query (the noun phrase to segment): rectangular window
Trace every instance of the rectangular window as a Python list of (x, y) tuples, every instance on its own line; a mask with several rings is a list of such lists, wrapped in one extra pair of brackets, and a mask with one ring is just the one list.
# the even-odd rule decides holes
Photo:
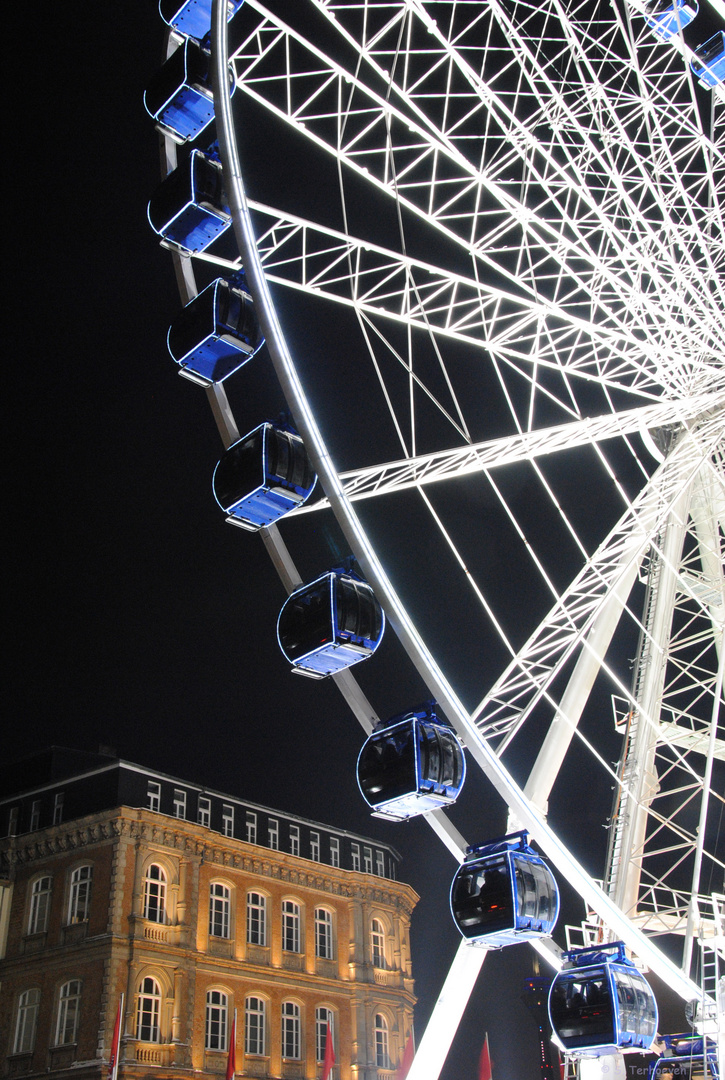
[(60, 989), (55, 1045), (67, 1045), (75, 1043), (77, 1034), (79, 1013), (81, 985), (80, 980), (73, 980), (64, 984)]
[(266, 1052), (266, 1031), (265, 1000), (251, 995), (245, 1001), (245, 1053), (251, 1055), (264, 1056)]
[(30, 1053), (34, 1050), (40, 998), (40, 990), (35, 988), (26, 991), (19, 996), (18, 1007), (13, 1053), (17, 1054)]
[(265, 895), (250, 891), (247, 895), (247, 942), (254, 945), (266, 946), (266, 900)]
[(70, 924), (82, 922), (88, 920), (89, 916), (92, 882), (92, 868), (89, 864), (78, 868), (72, 872), (68, 914), (68, 923)]
[(329, 960), (334, 958), (333, 945), (333, 919), (332, 912), (323, 908), (319, 908), (315, 910), (315, 955), (320, 958)]
[(384, 854), (382, 851), (376, 850), (376, 874), (381, 877), (385, 877), (385, 865)]
[(317, 832), (310, 832), (310, 857), (312, 861), (320, 862), (320, 834)]
[(251, 844), (257, 844), (257, 814), (250, 811), (246, 811), (245, 822), (245, 827), (246, 841)]
[(373, 870), (372, 855), (372, 849), (368, 847), (364, 847), (364, 872), (368, 874), (372, 874)]
[(184, 820), (186, 819), (186, 791), (181, 789), (174, 788), (173, 803), (175, 817)]
[(279, 822), (274, 819), (268, 819), (268, 845), (270, 849), (277, 850), (279, 849)]
[(55, 794), (53, 814), (53, 826), (62, 823), (63, 818), (64, 792), (60, 792)]
[(231, 899), (230, 889), (221, 882), (213, 882), (210, 887), (209, 912), (209, 934), (214, 937), (225, 938), (230, 938), (230, 921)]
[(213, 990), (207, 993), (206, 1002), (205, 1048), (209, 1050), (227, 1051), (227, 1031), (228, 997), (223, 991)]
[(31, 808), (30, 831), (35, 831), (39, 828), (40, 822), (40, 818), (41, 800), (33, 800)]
[(316, 1059), (318, 1063), (324, 1062), (326, 1052), (328, 1033), (334, 1044), (334, 1038), (333, 1015), (332, 1011), (324, 1007), (318, 1007), (316, 1010)]
[(52, 879), (49, 875), (38, 879), (32, 885), (28, 930), (28, 935), (42, 933), (47, 930), (51, 896)]
[(339, 839), (334, 837), (330, 839), (330, 864), (334, 867), (340, 867), (340, 843)]
[(290, 1060), (299, 1060), (301, 1056), (300, 1021), (300, 1008), (296, 1003), (287, 1001), (282, 1003), (282, 1058)]
[(290, 853), (295, 856), (299, 856), (300, 852), (300, 830), (298, 826), (292, 825), (290, 827)]
[(292, 901), (282, 901), (282, 946), (284, 951), (297, 953), (301, 952), (301, 938), (300, 931), (301, 915), (299, 905)]
[(159, 782), (149, 781), (148, 780), (147, 791), (148, 810), (155, 812), (160, 812), (161, 806), (161, 786)]
[(222, 804), (222, 831), (225, 836), (232, 837), (234, 834), (234, 806), (227, 804)]
[(211, 815), (211, 800), (207, 797), (199, 797), (198, 806), (198, 823), (202, 826), (208, 828), (210, 827)]
[(17, 835), (18, 829), (18, 825), (19, 807), (12, 807), (9, 812), (7, 836), (13, 836)]
[(352, 867), (353, 871), (360, 871), (360, 846), (356, 843), (352, 843), (351, 845)]

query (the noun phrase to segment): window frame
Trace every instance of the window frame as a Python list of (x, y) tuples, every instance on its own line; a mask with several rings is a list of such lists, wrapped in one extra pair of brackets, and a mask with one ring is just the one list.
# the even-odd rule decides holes
[[(74, 1045), (77, 1041), (82, 986), (81, 979), (70, 979), (60, 987), (58, 997), (58, 1006), (55, 1030), (55, 1039), (54, 1046), (63, 1046)], [(69, 1018), (70, 1022), (70, 1037), (68, 1037), (69, 1031)]]
[(316, 1061), (318, 1065), (324, 1062), (326, 1047), (326, 1040), (328, 1024), (334, 1052), (335, 1046), (335, 1015), (333, 1010), (326, 1006), (318, 1006), (315, 1010), (315, 1039)]
[[(261, 947), (267, 947), (267, 913), (268, 907), (266, 894), (253, 890), (249, 890), (246, 895), (246, 940), (248, 944)], [(256, 923), (256, 934), (257, 940), (255, 940), (255, 921)]]
[(257, 845), (257, 816), (256, 812), (247, 810), (245, 813), (245, 838), (246, 842), (253, 845)]
[(207, 828), (211, 828), (211, 799), (201, 795), (198, 800), (197, 813), (197, 823), (201, 826)]
[(229, 837), (234, 837), (234, 825), (235, 819), (234, 806), (231, 804), (226, 804), (222, 803), (222, 835)]
[[(142, 1042), (161, 1043), (161, 1015), (162, 993), (159, 981), (154, 976), (146, 975), (139, 984), (137, 994), (135, 1031), (137, 1040)], [(152, 1022), (144, 1024), (143, 1018), (146, 1013), (150, 1016)], [(144, 1002), (151, 1002), (150, 1010), (144, 1007)], [(150, 1037), (143, 1036), (145, 1031), (150, 1032)], [(154, 990), (146, 984), (153, 984)]]
[[(27, 932), (28, 936), (47, 932), (52, 898), (53, 880), (52, 875), (41, 875), (32, 882), (30, 890), (30, 904), (27, 923)], [(48, 883), (46, 888), (40, 888), (44, 881)]]
[[(229, 1017), (229, 995), (224, 991), (217, 988), (209, 988), (206, 993), (205, 1016), (205, 1039), (204, 1046), (207, 1051), (227, 1052), (229, 1048), (229, 1042), (230, 1026), (228, 1021)], [(215, 995), (219, 997), (219, 1001), (210, 1000)], [(217, 1031), (213, 1034), (213, 1027), (216, 1023)]]
[[(267, 1057), (267, 1002), (265, 998), (257, 995), (246, 995), (245, 1000), (245, 1020), (244, 1049), (245, 1055), (261, 1057)], [(254, 1017), (254, 1026), (251, 1022)]]
[[(93, 864), (84, 864), (75, 868), (70, 875), (67, 915), (67, 925), (73, 925), (88, 921), (89, 917), (92, 892), (93, 872)], [(84, 870), (88, 873), (83, 875)]]
[(279, 821), (276, 819), (268, 819), (268, 845), (271, 850), (279, 850)]
[(180, 820), (186, 820), (187, 804), (187, 791), (183, 789), (173, 788), (173, 803), (174, 817)]
[(31, 805), (30, 826), (30, 831), (33, 832), (38, 830), (40, 826), (41, 800), (37, 799), (32, 801)]
[(284, 1000), (281, 1006), (281, 1053), (283, 1061), (302, 1061), (302, 1024), (301, 1019), (302, 1011), (300, 1005), (292, 1000)]
[(300, 827), (296, 825), (290, 825), (290, 854), (299, 858), (300, 852)]
[(315, 933), (315, 954), (317, 958), (327, 960), (335, 960), (335, 953), (334, 912), (328, 908), (320, 906), (316, 908), (314, 913)]
[(364, 872), (367, 874), (373, 874), (372, 848), (364, 846), (363, 851), (363, 858)]
[(387, 1019), (383, 1013), (376, 1013), (374, 1017), (374, 1043), (376, 1068), (381, 1069), (390, 1069), (390, 1056), (389, 1027)]
[(376, 874), (380, 877), (385, 877), (385, 856), (383, 851), (376, 849), (375, 856)]
[(64, 796), (64, 792), (56, 792), (54, 800), (52, 824), (55, 826), (61, 824), (63, 820)]
[(31, 987), (18, 994), (15, 1030), (13, 1042), (13, 1055), (32, 1054), (35, 1049), (41, 992), (39, 987)]
[(148, 809), (152, 812), (160, 812), (161, 808), (161, 782), (148, 780), (147, 785), (147, 791)]
[(340, 868), (340, 840), (336, 837), (330, 837), (330, 865), (333, 867)]
[(320, 854), (321, 846), (320, 833), (315, 831), (310, 831), (310, 857), (311, 861), (320, 862)]
[[(290, 898), (282, 900), (282, 951), (299, 955), (302, 951), (302, 908), (299, 902)], [(290, 941), (293, 947), (287, 948)]]
[(370, 936), (371, 962), (373, 967), (383, 970), (387, 970), (386, 945), (386, 930), (383, 921), (376, 917), (372, 917), (370, 924)]
[(351, 843), (351, 851), (352, 871), (360, 872), (361, 867), (360, 856), (360, 845), (357, 843)]
[[(211, 882), (209, 886), (209, 918), (208, 929), (209, 937), (221, 940), (229, 940), (231, 936), (231, 896), (232, 892), (230, 886), (225, 882), (216, 880)], [(216, 932), (218, 927), (224, 932)]]
[[(166, 870), (162, 864), (157, 862), (150, 862), (147, 867), (144, 878), (143, 913), (143, 917), (148, 920), (163, 925), (167, 923), (167, 909), (166, 902), (168, 883), (168, 876)], [(152, 888), (155, 884), (156, 888), (155, 907), (151, 907)], [(155, 868), (160, 872), (158, 877), (152, 877), (151, 872)], [(155, 910), (155, 914), (151, 913)]]

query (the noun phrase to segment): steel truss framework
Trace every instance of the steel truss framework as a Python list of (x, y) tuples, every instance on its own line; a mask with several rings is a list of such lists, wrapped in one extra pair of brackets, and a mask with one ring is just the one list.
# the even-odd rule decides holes
[[(238, 44), (232, 53), (242, 106), (263, 109), (271, 139), (304, 151), (334, 183), (337, 198), (314, 219), (299, 214), (287, 173), (279, 184), (279, 206), (249, 201), (265, 277), (360, 333), (370, 370), (352, 403), (332, 388), (341, 437), (326, 429), (336, 458), (353, 446), (355, 467), (337, 473), (321, 440), (326, 492), (362, 565), (393, 608), (391, 620), (414, 652), (420, 635), (386, 582), (349, 505), (356, 500), (394, 519), (411, 493), (428, 514), (427, 540), (460, 575), (461, 590), (450, 603), (477, 612), (477, 632), (497, 642), (503, 673), (478, 685), (479, 656), (468, 657), (472, 677), (454, 692), (422, 645), (416, 661), (487, 775), (555, 861), (567, 866), (566, 843), (544, 818), (573, 739), (614, 785), (603, 891), (587, 876), (581, 891), (607, 933), (668, 935), (663, 948), (698, 980), (693, 941), (716, 937), (725, 858), (717, 824), (723, 813), (725, 734), (721, 717), (725, 599), (725, 273), (725, 96), (720, 88), (706, 98), (693, 83), (683, 42), (661, 43), (645, 25), (639, 7), (624, 3), (488, 0), (308, 0), (293, 27), (257, 0), (247, 0), (234, 25)], [(459, 491), (475, 507), (474, 482), (498, 528), (505, 526), (523, 580), (537, 582), (532, 626), (511, 618), (474, 548), (483, 523), (461, 528)], [(524, 732), (541, 742), (538, 757), (522, 794), (504, 770)], [(593, 491), (606, 493), (605, 506), (586, 517), (561, 476), (582, 461)], [(587, 705), (602, 685), (613, 698), (613, 719), (591, 718)], [(235, 430), (222, 389), (208, 391), (228, 441)], [(295, 570), (275, 535), (266, 539), (289, 586)], [(540, 521), (524, 507), (509, 474), (535, 491)], [(197, 260), (223, 271), (240, 261), (214, 249)], [(624, 661), (619, 638), (639, 642), (632, 672)], [(303, 414), (297, 426), (315, 442), (318, 421)], [(619, 764), (611, 764), (611, 727), (622, 735)], [(368, 724), (372, 710), (357, 697), (357, 711)], [(302, 512), (325, 509), (325, 498)]]

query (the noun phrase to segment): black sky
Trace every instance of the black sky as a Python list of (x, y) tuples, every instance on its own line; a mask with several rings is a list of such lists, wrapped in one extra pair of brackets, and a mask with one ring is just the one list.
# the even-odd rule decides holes
[[(100, 4), (77, 0), (65, 11), (47, 2), (25, 6), (11, 21), (13, 123), (6, 151), (13, 196), (6, 203), (9, 343), (5, 353), (7, 674), (4, 684), (5, 753), (10, 759), (51, 743), (87, 749), (111, 744), (122, 757), (254, 800), (387, 840), (403, 853), (402, 875), (423, 896), (413, 923), (413, 955), (419, 1004), (416, 1021), (419, 1036), (459, 939), (448, 912), (447, 891), (456, 864), (423, 823), (389, 827), (367, 816), (353, 774), (362, 735), (333, 686), (292, 677), (275, 641), (275, 620), (285, 595), (258, 538), (226, 526), (211, 494), (211, 473), (222, 448), (202, 391), (179, 378), (165, 348), (166, 329), (179, 307), (170, 260), (146, 222), (146, 203), (158, 180), (158, 138), (142, 106), (143, 89), (161, 59), (163, 28), (153, 3)], [(489, 1030), (496, 1080), (533, 1080), (538, 1076), (535, 1028), (519, 1000), (522, 979), (532, 971), (530, 950), (520, 945), (488, 959), (442, 1079), (472, 1077), (485, 1029)], [(390, 632), (375, 660), (356, 669), (376, 708), (387, 716), (425, 700), (426, 692)], [(474, 775), (452, 816), (471, 842), (482, 842), (505, 831), (505, 808)], [(307, 574), (335, 564), (341, 541), (334, 525), (321, 519), (290, 526), (285, 534)], [(244, 431), (283, 405), (268, 364), (244, 372), (239, 421)], [(567, 796), (581, 826), (582, 854), (601, 864), (605, 842), (600, 806), (590, 808), (582, 769)], [(335, 326), (315, 328), (319, 352), (335, 338)], [(306, 346), (305, 327), (291, 318), (292, 341), (302, 351)], [(581, 920), (581, 905), (564, 892), (569, 921)], [(267, 148), (246, 145), (252, 164)]]

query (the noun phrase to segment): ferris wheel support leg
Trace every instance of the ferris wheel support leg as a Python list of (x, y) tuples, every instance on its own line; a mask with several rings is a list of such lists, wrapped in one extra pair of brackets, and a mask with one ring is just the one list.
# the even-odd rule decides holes
[(407, 1080), (437, 1080), (444, 1064), (453, 1039), (488, 950), (484, 948), (473, 947), (462, 940), (450, 969), (425, 1032), (417, 1048), (414, 1060), (408, 1073)]
[(621, 910), (632, 915), (637, 909), (647, 822), (650, 804), (657, 790), (658, 782), (654, 763), (662, 701), (662, 696), (677, 581), (684, 540), (691, 486), (680, 495), (667, 518), (661, 551), (653, 553), (650, 569), (650, 600), (642, 629), (637, 668), (634, 674), (634, 694), (638, 713), (631, 753), (628, 758), (629, 788), (622, 793), (624, 812), (621, 816), (623, 827), (616, 850), (619, 854), (619, 866), (607, 866), (607, 879), (610, 883), (610, 896)]
[(625, 557), (621, 577), (606, 599), (590, 633), (584, 641), (582, 649), (551, 725), (529, 776), (524, 793), (545, 815), (548, 810), (548, 799), (575, 732), (627, 600), (636, 578), (640, 563)]
[(688, 907), (687, 922), (683, 955), (683, 971), (689, 971), (692, 959), (694, 933), (699, 915), (698, 900), (705, 835), (717, 736), (720, 702), (722, 697), (725, 666), (725, 650), (721, 650), (720, 660), (713, 700), (713, 706), (708, 749), (703, 786), (703, 795), (701, 803), (690, 900)]

